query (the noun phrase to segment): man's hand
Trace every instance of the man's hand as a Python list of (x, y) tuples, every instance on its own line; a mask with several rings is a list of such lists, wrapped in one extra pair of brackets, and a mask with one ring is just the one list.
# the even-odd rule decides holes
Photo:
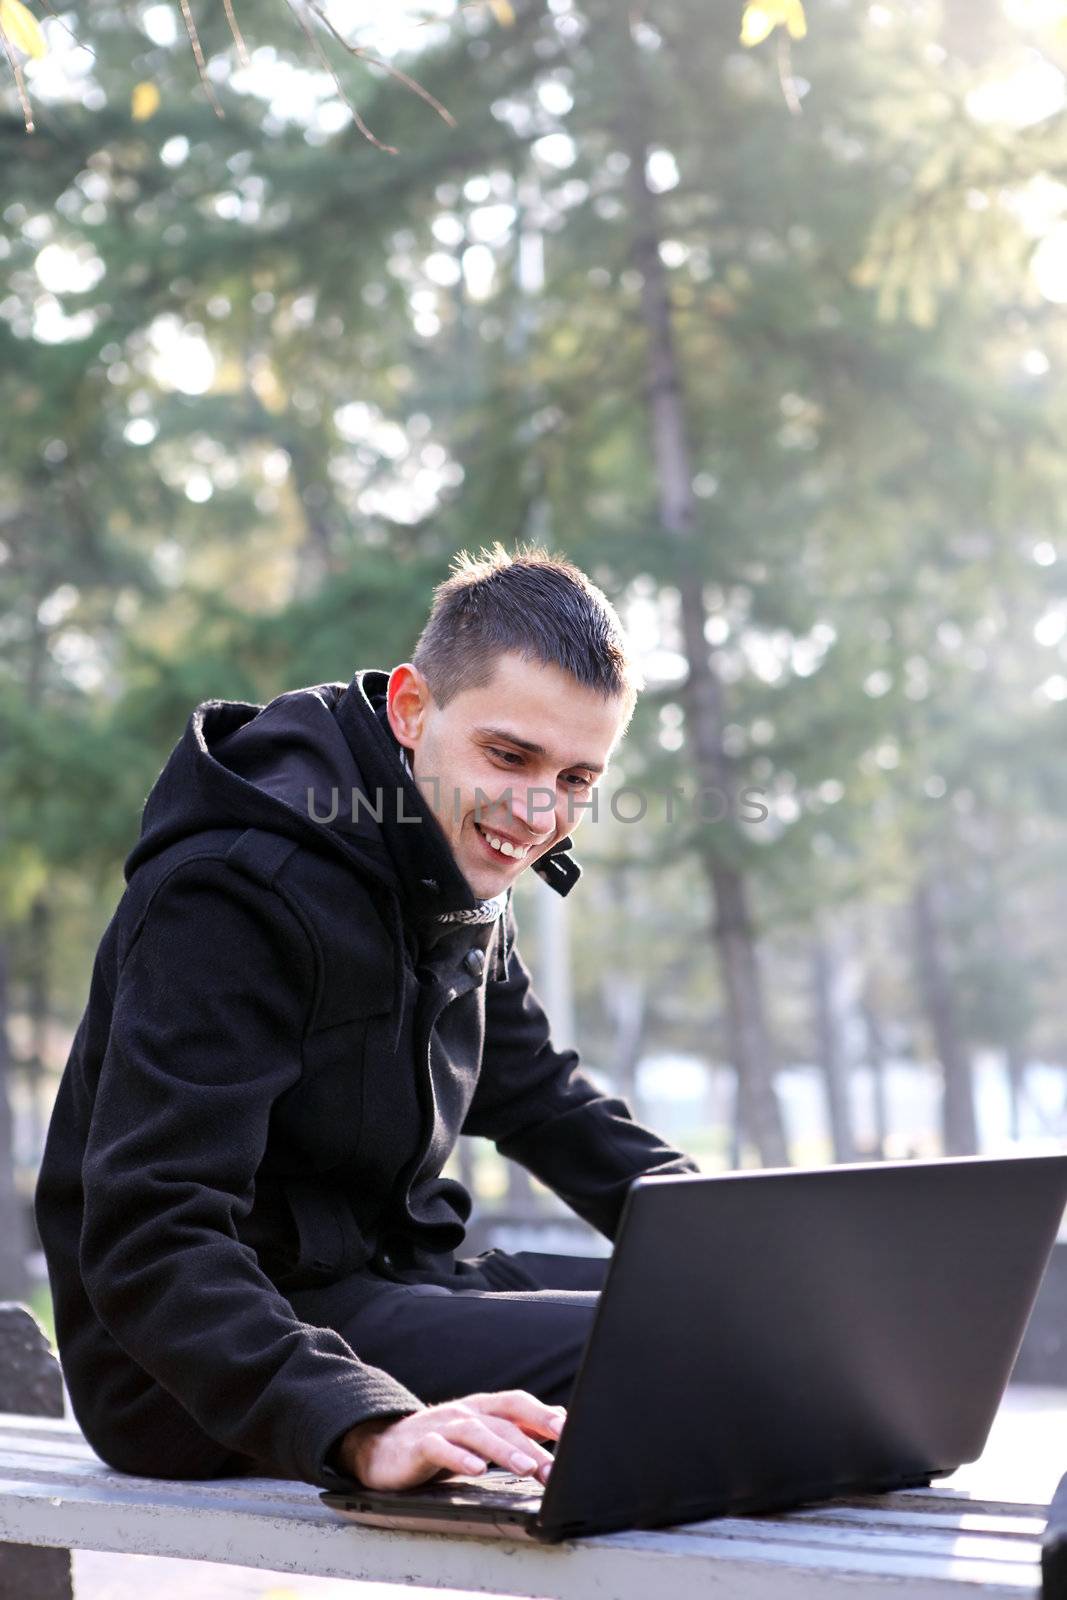
[(389, 1490), (413, 1487), (443, 1471), (464, 1474), (480, 1473), (491, 1463), (547, 1481), (553, 1457), (535, 1439), (559, 1437), (566, 1415), (564, 1407), (546, 1405), (524, 1390), (472, 1394), (459, 1400), (439, 1404), (399, 1419), (371, 1419), (353, 1428), (343, 1437), (338, 1453), (342, 1469), (366, 1487)]

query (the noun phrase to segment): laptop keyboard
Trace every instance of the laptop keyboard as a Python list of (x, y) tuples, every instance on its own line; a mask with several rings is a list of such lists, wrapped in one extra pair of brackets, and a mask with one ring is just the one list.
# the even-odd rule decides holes
[(516, 1475), (501, 1471), (472, 1475), (455, 1475), (443, 1480), (421, 1486), (419, 1492), (423, 1496), (429, 1494), (454, 1500), (458, 1495), (465, 1499), (490, 1504), (497, 1503), (509, 1507), (539, 1505), (543, 1491), (529, 1475)]

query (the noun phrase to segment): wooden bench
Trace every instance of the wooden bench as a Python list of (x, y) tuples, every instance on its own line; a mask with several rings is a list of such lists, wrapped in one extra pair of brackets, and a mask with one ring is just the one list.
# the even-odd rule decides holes
[(947, 1487), (844, 1500), (772, 1517), (718, 1519), (663, 1531), (613, 1534), (550, 1547), (452, 1535), (404, 1534), (350, 1525), (323, 1505), (314, 1486), (267, 1477), (184, 1482), (134, 1477), (102, 1464), (70, 1420), (2, 1413), (0, 1417), (0, 1540), (28, 1545), (165, 1555), (287, 1572), (566, 1600), (602, 1595), (618, 1600), (660, 1600), (706, 1593), (724, 1599), (796, 1600), (807, 1596), (880, 1597), (893, 1590), (911, 1600), (1009, 1600), (1040, 1594), (1040, 1546), (1047, 1508), (1011, 1498), (977, 1499)]
[[(878, 1497), (856, 1497), (774, 1516), (718, 1519), (659, 1531), (633, 1531), (549, 1546), (467, 1536), (393, 1532), (351, 1525), (323, 1504), (314, 1485), (253, 1477), (192, 1482), (138, 1477), (116, 1471), (100, 1460), (63, 1410), (61, 1378), (41, 1330), (25, 1307), (0, 1303), (0, 1600), (68, 1600), (71, 1591), (69, 1550), (80, 1549), (177, 1557), (293, 1573), (520, 1596), (662, 1600), (707, 1593), (721, 1600), (884, 1599), (890, 1591), (918, 1600), (1067, 1599), (1067, 1531), (1058, 1546), (1046, 1541), (1044, 1592), (1040, 1580), (1047, 1507), (1013, 1494), (1010, 1488), (986, 1497), (948, 1486)], [(1067, 1530), (1067, 1479), (1057, 1497), (1058, 1524)]]

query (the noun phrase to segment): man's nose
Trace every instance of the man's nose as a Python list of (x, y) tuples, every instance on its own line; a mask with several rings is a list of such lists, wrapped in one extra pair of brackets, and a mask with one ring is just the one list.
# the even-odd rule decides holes
[(546, 786), (529, 785), (515, 788), (512, 797), (514, 814), (517, 820), (525, 824), (534, 835), (544, 838), (556, 829), (556, 797), (554, 792)]

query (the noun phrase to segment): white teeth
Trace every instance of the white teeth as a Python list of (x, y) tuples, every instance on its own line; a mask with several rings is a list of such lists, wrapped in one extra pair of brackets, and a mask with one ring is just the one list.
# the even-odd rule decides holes
[(506, 856), (518, 859), (524, 859), (527, 853), (527, 849), (511, 845), (510, 841), (500, 839), (499, 837), (488, 833), (483, 830), (483, 835), (494, 849)]

